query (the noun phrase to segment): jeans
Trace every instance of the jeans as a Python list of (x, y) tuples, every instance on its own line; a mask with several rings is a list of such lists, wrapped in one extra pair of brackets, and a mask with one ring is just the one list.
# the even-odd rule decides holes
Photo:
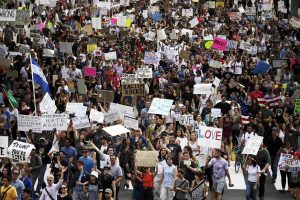
[(266, 176), (263, 174), (261, 174), (259, 181), (259, 195), (260, 199), (262, 197), (264, 197), (265, 190), (265, 186)]
[(272, 156), (271, 159), (271, 166), (272, 174), (272, 178), (275, 179), (277, 178), (277, 173), (278, 165), (279, 157), (275, 156)]
[(250, 200), (252, 198), (254, 200), (256, 200), (257, 195), (257, 191), (255, 191), (253, 190), (256, 183), (254, 182), (247, 181), (246, 188), (246, 200)]
[(154, 179), (154, 191), (153, 189), (154, 200), (160, 200), (160, 195), (159, 184), (161, 176), (162, 175), (156, 175)]
[(161, 190), (160, 197), (161, 200), (172, 200), (174, 196), (175, 195), (173, 191), (169, 190), (172, 188), (168, 188), (161, 186)]

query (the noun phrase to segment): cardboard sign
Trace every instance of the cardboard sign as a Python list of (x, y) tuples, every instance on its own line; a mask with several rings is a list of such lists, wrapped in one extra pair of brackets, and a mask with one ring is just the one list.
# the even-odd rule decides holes
[(43, 49), (43, 57), (54, 57), (54, 52), (55, 54), (54, 50), (50, 49)]
[(7, 156), (8, 140), (8, 136), (0, 136), (0, 158), (8, 157)]
[(204, 126), (199, 126), (198, 133), (198, 141), (200, 146), (202, 146), (214, 148), (220, 148), (221, 146), (222, 136), (222, 132), (223, 130), (219, 128), (216, 128)]
[(122, 117), (123, 120), (124, 116), (133, 117), (134, 117), (134, 114), (133, 107), (129, 106), (127, 106), (115, 103), (110, 103), (110, 110), (117, 110), (121, 113)]
[(193, 115), (179, 115), (178, 120), (180, 125), (189, 126), (195, 125), (194, 124), (194, 119)]
[(284, 171), (286, 170), (286, 166), (288, 163), (288, 162), (292, 160), (292, 156), (291, 154), (281, 153), (278, 164), (279, 168), (279, 169)]
[(114, 93), (115, 95), (114, 91), (108, 90), (98, 90), (97, 95), (97, 102), (107, 102), (109, 103), (113, 101), (114, 99)]
[(103, 113), (98, 111), (94, 109), (91, 109), (90, 111), (90, 115), (89, 117), (91, 122), (96, 121), (94, 122), (103, 123), (104, 119), (104, 115)]
[(243, 150), (242, 154), (246, 154), (257, 155), (259, 148), (263, 141), (263, 137), (259, 136), (256, 136), (252, 137), (248, 140), (247, 141)]
[(8, 157), (21, 162), (29, 162), (30, 160), (30, 154), (33, 148), (35, 148), (34, 145), (27, 143), (22, 142), (15, 140), (14, 140), (10, 146), (8, 148), (7, 155)]
[(112, 109), (114, 110), (109, 110), (109, 112), (104, 114), (104, 120), (106, 124), (109, 123), (113, 123), (118, 120), (120, 119), (120, 111), (116, 110)]
[(91, 76), (96, 77), (96, 68), (92, 67), (84, 67), (83, 71), (84, 73), (83, 72), (84, 76)]
[(137, 151), (135, 157), (135, 163), (137, 167), (156, 167), (158, 162), (158, 152), (156, 151)]
[(113, 125), (115, 126), (106, 127), (102, 129), (104, 131), (112, 136), (115, 136), (120, 135), (125, 133), (129, 133), (131, 131), (129, 130), (123, 126), (121, 125)]
[(149, 113), (163, 115), (168, 115), (172, 106), (174, 100), (168, 99), (154, 98), (152, 101), (151, 105), (148, 112)]
[(68, 115), (64, 114), (46, 114), (42, 115), (42, 130), (45, 131), (53, 131), (54, 127), (55, 128), (60, 131), (66, 131), (68, 126)]
[(16, 19), (16, 14), (17, 10), (15, 9), (4, 9), (0, 8), (0, 21), (15, 21)]
[(212, 92), (212, 84), (196, 84), (194, 85), (193, 94), (211, 94)]
[(227, 46), (227, 40), (223, 40), (225, 39), (215, 37), (213, 42), (213, 46), (212, 46), (213, 48), (221, 51), (225, 51)]
[[(161, 60), (161, 54), (156, 52), (152, 52), (146, 51), (144, 56), (144, 60), (145, 64), (149, 64), (158, 65), (160, 60)], [(152, 73), (151, 74), (152, 76)]]
[(105, 56), (105, 60), (113, 60), (117, 59), (117, 55), (115, 51), (113, 52), (105, 53), (104, 56)]
[(215, 118), (221, 117), (221, 109), (217, 108), (211, 108), (211, 116)]
[(81, 117), (76, 117), (72, 118), (73, 125), (75, 129), (79, 129), (86, 128), (90, 127), (90, 124), (88, 116), (85, 116)]
[(59, 41), (59, 44), (60, 52), (72, 54), (73, 53), (72, 49), (73, 45), (73, 43), (69, 42), (65, 42)]
[(79, 103), (67, 102), (66, 109), (65, 111), (68, 113), (73, 113), (74, 114), (78, 108), (83, 106), (83, 103)]
[(18, 130), (21, 131), (27, 131), (32, 130), (34, 132), (41, 133), (42, 131), (42, 121), (40, 116), (24, 115), (20, 115), (20, 113), (17, 117), (18, 123)]
[(130, 95), (137, 96), (144, 96), (145, 94), (145, 88), (144, 84), (122, 84), (122, 95), (125, 96), (132, 96)]
[(138, 78), (137, 79), (137, 74), (130, 74), (122, 73), (121, 82), (123, 84), (139, 84), (140, 82)]
[(146, 78), (151, 78), (153, 77), (152, 68), (139, 68), (136, 70), (137, 78), (143, 79)]
[(124, 116), (124, 127), (129, 128), (136, 130), (140, 129), (139, 128), (138, 124), (138, 120), (135, 119), (130, 117)]

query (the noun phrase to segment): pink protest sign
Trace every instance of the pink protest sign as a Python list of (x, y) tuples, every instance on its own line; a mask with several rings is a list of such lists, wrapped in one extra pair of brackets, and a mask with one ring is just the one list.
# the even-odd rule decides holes
[(213, 41), (213, 46), (211, 46), (215, 49), (217, 49), (221, 51), (225, 51), (227, 46), (227, 40), (220, 38), (215, 37)]
[(112, 24), (117, 24), (117, 18), (112, 18), (111, 21)]
[(90, 67), (85, 67), (84, 70), (84, 76), (96, 76), (96, 68)]

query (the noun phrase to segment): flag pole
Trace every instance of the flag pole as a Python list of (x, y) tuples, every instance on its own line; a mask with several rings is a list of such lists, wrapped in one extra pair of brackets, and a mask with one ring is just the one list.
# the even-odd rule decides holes
[(30, 54), (30, 65), (31, 69), (32, 81), (33, 92), (34, 104), (34, 108), (35, 110), (34, 115), (37, 115), (36, 102), (35, 92), (34, 79), (32, 65), (32, 59)]

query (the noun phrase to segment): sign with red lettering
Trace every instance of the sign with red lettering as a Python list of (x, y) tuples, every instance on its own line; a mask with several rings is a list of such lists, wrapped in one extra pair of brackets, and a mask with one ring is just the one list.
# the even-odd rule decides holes
[(218, 128), (204, 126), (200, 126), (198, 132), (198, 141), (200, 146), (202, 146), (214, 148), (219, 148), (221, 147), (222, 135), (222, 129)]
[(221, 38), (215, 37), (213, 42), (213, 46), (212, 46), (213, 48), (221, 51), (225, 51), (227, 46), (227, 40)]

